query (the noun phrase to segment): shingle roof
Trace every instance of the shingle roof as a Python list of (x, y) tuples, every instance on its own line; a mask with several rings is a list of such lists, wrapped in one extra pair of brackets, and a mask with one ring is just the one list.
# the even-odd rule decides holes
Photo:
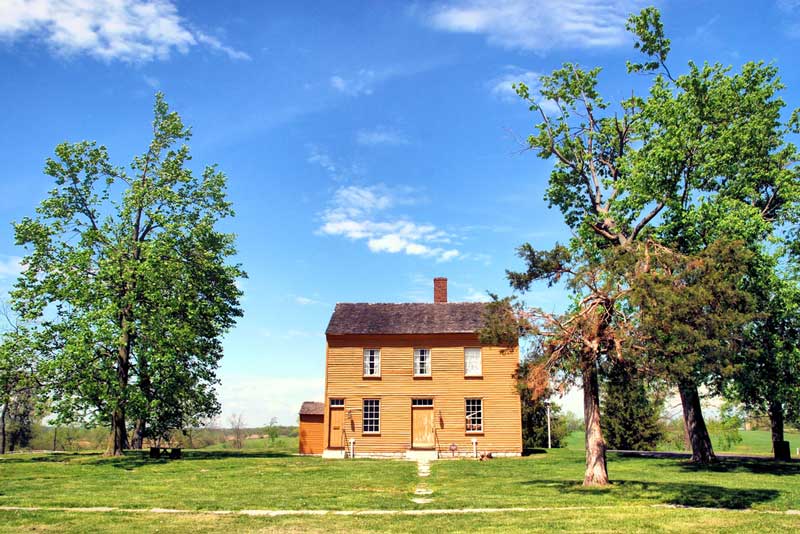
[(302, 415), (324, 415), (324, 402), (305, 401), (302, 405), (299, 414)]
[(326, 331), (327, 335), (358, 334), (428, 334), (451, 333), (474, 333), (483, 328), (485, 303), (380, 303), (376, 304), (358, 303), (341, 303), (337, 304)]

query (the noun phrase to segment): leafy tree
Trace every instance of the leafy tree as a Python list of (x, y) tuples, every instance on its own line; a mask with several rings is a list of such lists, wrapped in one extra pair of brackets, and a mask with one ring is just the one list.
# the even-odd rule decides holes
[(633, 361), (624, 360), (612, 363), (603, 374), (601, 384), (603, 429), (610, 448), (622, 450), (654, 450), (665, 433), (660, 418), (664, 403), (663, 398), (648, 388), (644, 377)]
[[(779, 258), (774, 255), (761, 255), (751, 270), (749, 289), (760, 315), (745, 330), (743, 349), (739, 352), (732, 380), (726, 384), (726, 395), (743, 403), (748, 411), (769, 415), (773, 443), (784, 441), (784, 425), (786, 420), (800, 421), (800, 288), (797, 280), (792, 273), (780, 268)], [(780, 459), (780, 447), (773, 446), (776, 459)]]
[(274, 416), (270, 421), (266, 428), (266, 434), (268, 437), (271, 445), (273, 445), (279, 436), (280, 430), (277, 424), (278, 420)]
[(110, 426), (113, 437), (108, 454), (121, 455), (127, 445), (128, 417), (137, 420), (135, 438), (139, 445), (149, 426), (158, 435), (168, 427), (180, 427), (199, 417), (219, 411), (214, 395), (217, 365), (222, 355), (221, 337), (241, 314), (236, 279), (245, 275), (239, 266), (228, 263), (235, 251), (234, 236), (217, 230), (219, 221), (234, 214), (225, 196), (226, 177), (214, 167), (206, 167), (199, 177), (188, 168), (190, 132), (158, 93), (155, 100), (152, 142), (143, 154), (134, 158), (129, 172), (111, 164), (106, 148), (93, 142), (63, 143), (55, 148), (56, 159), (48, 159), (44, 171), (55, 180), (55, 186), (33, 216), (15, 224), (16, 242), (26, 248), (25, 269), (12, 293), (14, 307), (26, 321), (36, 321), (35, 334), (44, 354), (39, 369), (48, 378), (52, 406), (60, 423), (83, 421)]
[[(575, 295), (575, 305), (564, 317), (544, 319), (557, 331), (570, 324), (574, 343), (552, 345), (561, 354), (578, 354), (584, 387), (587, 440), (587, 468), (584, 484), (606, 484), (605, 445), (599, 421), (596, 366), (616, 354), (630, 324), (623, 320), (628, 289), (610, 264), (627, 254), (641, 254), (643, 242), (655, 240), (679, 253), (694, 255), (724, 236), (725, 228), (756, 229), (765, 227), (769, 218), (783, 215), (797, 192), (795, 173), (789, 166), (794, 153), (783, 141), (787, 128), (778, 120), (783, 103), (775, 96), (781, 88), (774, 67), (749, 62), (737, 75), (721, 65), (699, 67), (690, 62), (688, 74), (674, 78), (666, 65), (671, 43), (664, 34), (658, 11), (649, 7), (629, 19), (628, 29), (637, 37), (635, 45), (647, 57), (644, 63), (628, 63), (629, 72), (655, 74), (648, 95), (625, 98), (613, 109), (600, 95), (597, 85), (600, 68), (585, 70), (570, 62), (541, 79), (540, 95), (532, 97), (528, 87), (520, 83), (516, 91), (542, 119), (527, 144), (542, 158), (555, 160), (545, 198), (559, 209), (574, 235), (568, 247), (558, 245), (550, 251), (539, 251), (526, 244), (519, 249), (528, 269), (520, 273), (508, 273), (513, 288), (524, 291), (537, 281), (557, 282), (564, 276)], [(692, 374), (679, 372), (684, 366), (675, 355), (676, 370), (665, 365), (664, 374), (680, 380), (686, 425), (693, 437), (693, 460), (700, 462), (710, 461), (714, 455), (699, 408), (698, 386), (714, 377), (699, 354), (686, 355), (697, 364)], [(544, 100), (556, 105), (558, 112), (548, 114), (540, 104)], [(740, 230), (732, 235), (749, 242)]]
[(4, 306), (2, 314), (7, 326), (0, 335), (0, 407), (0, 454), (4, 454), (7, 449), (13, 450), (18, 446), (26, 446), (31, 437), (34, 414), (38, 400), (39, 384), (37, 380), (36, 355), (35, 347), (31, 343), (28, 330)]

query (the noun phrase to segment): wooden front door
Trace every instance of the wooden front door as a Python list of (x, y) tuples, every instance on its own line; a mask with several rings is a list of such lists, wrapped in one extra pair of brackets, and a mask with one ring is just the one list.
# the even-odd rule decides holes
[(431, 449), (435, 447), (434, 428), (434, 410), (432, 406), (424, 407), (412, 406), (412, 448), (425, 449)]
[(344, 448), (344, 433), (343, 429), (344, 415), (344, 411), (343, 407), (331, 407), (329, 413), (329, 448)]

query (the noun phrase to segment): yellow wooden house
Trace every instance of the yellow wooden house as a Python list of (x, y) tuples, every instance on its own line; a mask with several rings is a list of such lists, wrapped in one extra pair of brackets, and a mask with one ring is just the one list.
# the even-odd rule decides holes
[(522, 454), (521, 407), (513, 376), (519, 360), (519, 347), (503, 347), (480, 344), (478, 333), (484, 322), (485, 303), (452, 303), (447, 301), (447, 278), (435, 278), (433, 303), (377, 304), (337, 303), (326, 332), (327, 342), (323, 437), (324, 457), (391, 457), (429, 455), (433, 457), (474, 456), (490, 452), (496, 456)]

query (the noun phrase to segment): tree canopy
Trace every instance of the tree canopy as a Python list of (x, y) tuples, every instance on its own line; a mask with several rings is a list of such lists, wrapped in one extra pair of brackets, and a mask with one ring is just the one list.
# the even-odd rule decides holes
[(12, 293), (14, 309), (33, 326), (31, 332), (43, 356), (38, 369), (46, 376), (53, 409), (61, 421), (84, 421), (111, 426), (114, 436), (111, 453), (120, 455), (127, 444), (127, 416), (137, 420), (135, 437), (160, 434), (220, 410), (214, 394), (217, 364), (222, 356), (221, 337), (241, 314), (237, 279), (245, 276), (241, 267), (229, 262), (235, 251), (233, 235), (219, 231), (219, 222), (234, 214), (225, 196), (226, 175), (210, 165), (197, 176), (187, 165), (191, 158), (187, 143), (192, 133), (158, 93), (155, 100), (152, 139), (146, 151), (134, 158), (129, 171), (111, 164), (107, 148), (94, 142), (62, 143), (55, 148), (55, 157), (47, 160), (44, 172), (54, 179), (55, 186), (33, 215), (15, 223), (16, 242), (26, 248), (25, 268)]

